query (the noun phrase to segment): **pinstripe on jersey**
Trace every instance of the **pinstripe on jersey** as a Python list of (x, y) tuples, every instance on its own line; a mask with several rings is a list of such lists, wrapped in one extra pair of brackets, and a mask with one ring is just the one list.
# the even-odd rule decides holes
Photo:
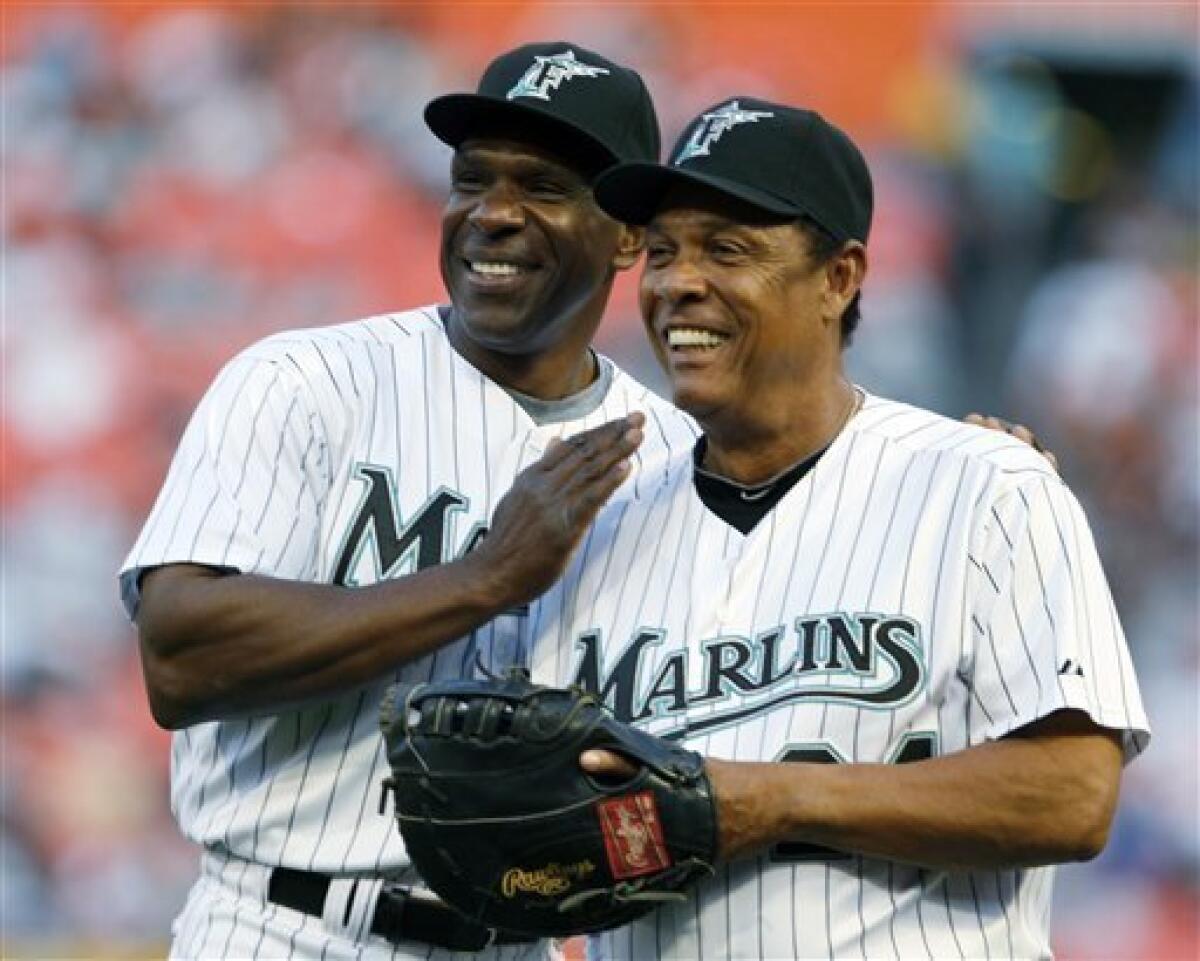
[[(689, 448), (697, 433), (690, 421), (614, 367), (607, 395), (584, 416), (538, 425), (507, 392), (472, 368), (451, 348), (434, 307), (338, 326), (276, 335), (246, 350), (222, 370), (188, 426), (159, 497), (123, 568), (123, 591), (131, 611), (136, 607), (136, 570), (154, 565), (188, 561), (306, 581), (365, 585), (459, 555), (473, 540), (518, 471), (538, 458), (551, 438), (576, 432), (637, 409), (647, 410), (648, 424), (633, 474), (613, 499), (614, 512), (649, 483), (660, 484), (669, 454)], [(172, 806), (186, 836), (250, 862), (337, 874), (386, 872), (404, 875), (407, 860), (391, 815), (376, 808), (385, 767), (377, 724), (377, 703), (385, 686), (395, 679), (459, 675), (471, 669), (476, 651), (490, 663), (512, 663), (522, 657), (523, 616), (508, 615), (363, 689), (275, 714), (196, 725), (174, 735), (172, 761)]]
[[(532, 609), (534, 678), (596, 685), (619, 715), (707, 754), (729, 759), (894, 762), (953, 752), (993, 739), (1062, 707), (1084, 709), (1101, 725), (1125, 732), (1127, 758), (1144, 748), (1149, 732), (1125, 643), (1086, 521), (1074, 497), (1039, 454), (1013, 438), (871, 396), (817, 466), (745, 537), (704, 508), (693, 490), (690, 456), (676, 458), (665, 484), (601, 522), (563, 580)], [(728, 865), (687, 902), (590, 941), (592, 956), (610, 958), (885, 958), (1049, 958), (1048, 913), (1052, 870), (946, 872), (785, 844), (769, 855)]]

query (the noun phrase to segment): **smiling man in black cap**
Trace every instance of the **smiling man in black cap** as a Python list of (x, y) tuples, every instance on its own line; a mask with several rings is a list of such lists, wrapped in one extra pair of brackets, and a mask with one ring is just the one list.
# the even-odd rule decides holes
[[(740, 96), (704, 111), (685, 130), (667, 164), (622, 164), (598, 179), (596, 197), (610, 215), (648, 230), (640, 298), (645, 325), (681, 407), (696, 416), (704, 431), (690, 458), (676, 459), (657, 503), (631, 505), (623, 522), (635, 527), (651, 514), (664, 549), (610, 560), (630, 584), (675, 585), (666, 605), (651, 597), (625, 619), (593, 624), (586, 610), (562, 630), (566, 636), (632, 638), (619, 662), (596, 674), (627, 719), (708, 755), (725, 865), (688, 900), (594, 939), (592, 956), (610, 958), (1048, 958), (1051, 864), (1094, 856), (1103, 847), (1116, 802), (1122, 764), (1144, 748), (1150, 734), (1126, 646), (1084, 514), (1046, 459), (1010, 437), (869, 394), (846, 378), (842, 355), (858, 320), (873, 202), (869, 168), (851, 139), (815, 112)], [(596, 775), (624, 771), (616, 756), (590, 751), (581, 762)]]
[(174, 928), (173, 958), (431, 958), (503, 944), (506, 959), (543, 954), (547, 945), (521, 944), (464, 921), (427, 896), (407, 858), (391, 811), (377, 808), (385, 767), (376, 716), (382, 691), (397, 678), (428, 680), (521, 661), (531, 618), (527, 605), (555, 581), (598, 510), (629, 476), (613, 504), (633, 495), (639, 473), (659, 469), (670, 446), (687, 449), (696, 436), (693, 424), (589, 348), (617, 272), (635, 264), (643, 232), (617, 223), (597, 208), (590, 184), (597, 173), (619, 161), (656, 161), (660, 137), (650, 97), (637, 73), (575, 44), (525, 45), (494, 60), (474, 92), (441, 97), (427, 106), (426, 122), (455, 152), (441, 240), (441, 266), (451, 301), (330, 328), (288, 332), (254, 345), (226, 365), (193, 417), (152, 514), (122, 569), (123, 596), (138, 625), (147, 690), (157, 720), (174, 731), (172, 800), (182, 831), (203, 849), (201, 876)]

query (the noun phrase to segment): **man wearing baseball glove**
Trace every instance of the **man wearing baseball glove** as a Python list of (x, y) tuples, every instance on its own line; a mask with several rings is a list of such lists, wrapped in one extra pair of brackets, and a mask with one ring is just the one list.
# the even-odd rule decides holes
[[(1150, 733), (1131, 659), (1089, 526), (1079, 502), (1046, 460), (1015, 439), (871, 393), (850, 380), (843, 365), (867, 271), (874, 188), (867, 162), (849, 136), (815, 112), (746, 95), (715, 103), (688, 123), (665, 164), (621, 164), (597, 180), (596, 199), (613, 217), (648, 230), (639, 299), (645, 326), (680, 407), (695, 415), (704, 432), (692, 450), (675, 458), (655, 494), (628, 505), (620, 535), (592, 546), (589, 566), (564, 578), (588, 585), (587, 603), (546, 597), (531, 675), (600, 692), (617, 718), (703, 754), (718, 813), (720, 863), (714, 876), (697, 878), (687, 898), (589, 940), (591, 958), (680, 961), (837, 958), (1052, 959), (1049, 916), (1055, 864), (1094, 857), (1105, 845), (1124, 765), (1146, 747)], [(595, 778), (629, 773), (623, 751), (587, 749), (580, 761)]]

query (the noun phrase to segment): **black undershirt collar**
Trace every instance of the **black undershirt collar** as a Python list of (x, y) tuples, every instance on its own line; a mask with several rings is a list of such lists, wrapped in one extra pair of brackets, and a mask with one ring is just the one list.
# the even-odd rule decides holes
[(749, 533), (757, 524), (816, 464), (829, 447), (823, 448), (766, 482), (756, 485), (744, 485), (709, 472), (702, 466), (707, 448), (707, 438), (701, 435), (693, 451), (693, 478), (697, 495), (708, 509), (744, 535)]

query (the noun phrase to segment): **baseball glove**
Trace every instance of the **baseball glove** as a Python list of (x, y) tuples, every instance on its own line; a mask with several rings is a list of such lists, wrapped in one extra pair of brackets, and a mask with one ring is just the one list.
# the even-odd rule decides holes
[[(603, 930), (625, 924), (668, 900), (685, 899), (684, 889), (697, 878), (711, 874), (717, 843), (716, 812), (701, 756), (617, 721), (595, 697), (578, 689), (558, 689), (534, 685), (522, 669), (511, 669), (504, 678), (393, 685), (381, 706), (381, 723), (392, 774), (384, 783), (394, 796), (397, 821), (412, 861), (430, 888), (472, 922), (507, 932), (539, 936), (563, 936)], [(640, 766), (636, 774), (621, 783), (605, 783), (583, 772), (577, 758), (589, 748), (608, 748)]]

